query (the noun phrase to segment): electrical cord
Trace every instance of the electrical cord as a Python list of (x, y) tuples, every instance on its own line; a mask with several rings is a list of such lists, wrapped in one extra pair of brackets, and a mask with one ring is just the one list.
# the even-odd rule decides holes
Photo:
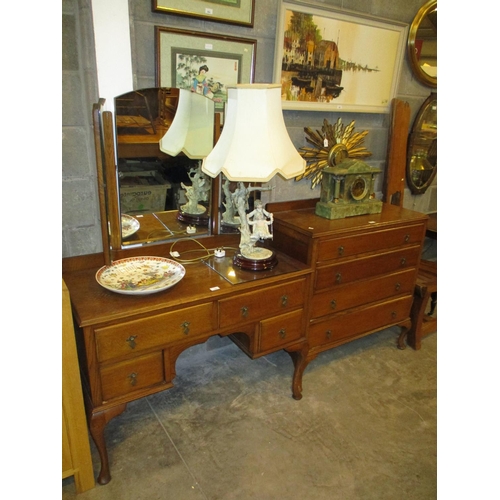
[[(181, 263), (186, 264), (200, 262), (214, 256), (216, 257), (220, 257), (225, 255), (225, 249), (236, 249), (232, 247), (220, 247), (212, 249), (209, 249), (196, 239), (190, 238), (181, 238), (172, 243), (170, 250), (170, 256), (177, 261)], [(201, 248), (195, 249), (186, 250), (183, 254), (190, 253), (202, 252), (205, 254), (201, 256), (189, 259), (184, 259), (180, 258), (180, 253), (174, 250), (175, 245), (180, 241), (184, 241), (184, 240), (197, 243)]]

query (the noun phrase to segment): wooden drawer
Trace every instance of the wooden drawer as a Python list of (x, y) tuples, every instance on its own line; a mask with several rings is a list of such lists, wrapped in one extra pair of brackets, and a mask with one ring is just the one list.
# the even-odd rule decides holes
[(362, 334), (366, 332), (372, 332), (403, 321), (409, 317), (410, 309), (414, 295), (410, 295), (398, 299), (369, 306), (362, 309), (355, 309), (350, 312), (342, 313), (331, 317), (327, 320), (316, 323), (310, 326), (308, 335), (309, 343), (311, 348), (333, 343), (341, 343)]
[(414, 267), (416, 267), (419, 260), (421, 248), (419, 245), (406, 248), (345, 261), (322, 267), (317, 267), (315, 289), (320, 290), (355, 281)]
[(215, 323), (213, 316), (213, 303), (208, 303), (150, 317), (118, 324), (112, 326), (95, 329), (98, 358), (100, 362), (149, 349), (187, 338), (194, 337), (212, 330)]
[(106, 366), (101, 368), (101, 379), (103, 400), (108, 400), (154, 385), (164, 382), (163, 357), (162, 351), (142, 356), (136, 357), (131, 360)]
[(298, 310), (287, 314), (282, 315), (262, 321), (260, 325), (260, 351), (262, 352), (287, 344), (304, 336), (302, 321), (302, 310)]
[(337, 286), (330, 290), (318, 293), (313, 296), (311, 304), (311, 317), (316, 318), (341, 311), (388, 298), (392, 296), (413, 293), (416, 274), (416, 268), (411, 268), (404, 271), (367, 280), (363, 280), (341, 286)]
[(220, 327), (224, 328), (238, 325), (283, 313), (289, 310), (302, 306), (304, 302), (305, 290), (305, 279), (290, 282), (285, 284), (264, 288), (258, 291), (248, 293), (244, 295), (238, 295), (233, 298), (225, 299), (219, 301), (219, 309)]
[(363, 233), (353, 236), (346, 236), (338, 238), (326, 239), (320, 242), (318, 246), (318, 262), (354, 256), (360, 254), (378, 251), (398, 247), (404, 245), (420, 245), (423, 238), (425, 229), (423, 223), (402, 228), (395, 228), (372, 232)]

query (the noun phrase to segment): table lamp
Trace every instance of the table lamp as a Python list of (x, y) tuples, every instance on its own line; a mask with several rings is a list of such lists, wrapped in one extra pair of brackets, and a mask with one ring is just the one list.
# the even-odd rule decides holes
[(200, 160), (197, 167), (190, 170), (188, 176), (191, 181), (191, 185), (182, 185), (186, 193), (187, 203), (180, 207), (177, 217), (180, 221), (199, 226), (208, 225), (208, 217), (206, 207), (199, 202), (208, 200), (210, 185), (208, 180), (201, 171), (201, 161), (213, 149), (214, 139), (214, 103), (211, 99), (184, 89), (179, 89), (179, 99), (174, 118), (168, 130), (158, 143), (161, 151), (171, 156), (176, 156), (182, 152), (189, 158)]
[(213, 178), (223, 173), (228, 180), (238, 183), (236, 189), (230, 194), (233, 205), (239, 216), (241, 237), (238, 251), (234, 258), (234, 264), (243, 269), (256, 271), (270, 269), (276, 265), (277, 259), (274, 251), (255, 245), (259, 241), (272, 238), (272, 214), (266, 211), (259, 199), (255, 203), (255, 210), (248, 214), (246, 212), (249, 191), (259, 189), (249, 186), (245, 183), (265, 183), (278, 174), (288, 180), (304, 172), (306, 163), (293, 145), (285, 126), (281, 103), (281, 84), (241, 84), (229, 88), (224, 127), (218, 142), (202, 163), (202, 171)]

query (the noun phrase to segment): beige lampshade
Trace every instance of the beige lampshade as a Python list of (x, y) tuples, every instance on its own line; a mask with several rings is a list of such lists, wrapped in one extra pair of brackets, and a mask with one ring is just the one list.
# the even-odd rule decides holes
[(176, 156), (181, 152), (192, 159), (202, 159), (212, 150), (214, 141), (214, 102), (210, 99), (199, 94), (184, 89), (180, 89), (179, 94), (179, 101), (174, 118), (168, 130), (162, 138), (159, 144), (160, 150), (171, 156)]
[(227, 111), (222, 133), (215, 147), (202, 163), (202, 171), (210, 176), (215, 177), (222, 172), (231, 181), (254, 182), (267, 182), (278, 173), (287, 180), (304, 172), (306, 163), (292, 143), (285, 126), (281, 103), (281, 84), (242, 84), (228, 89)]

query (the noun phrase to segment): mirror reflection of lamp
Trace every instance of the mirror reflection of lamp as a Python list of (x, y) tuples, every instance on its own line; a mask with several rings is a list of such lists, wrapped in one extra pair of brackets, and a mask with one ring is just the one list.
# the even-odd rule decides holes
[(180, 207), (177, 217), (180, 221), (195, 225), (208, 225), (207, 208), (201, 203), (208, 200), (210, 184), (209, 180), (201, 170), (201, 160), (206, 157), (213, 148), (214, 138), (214, 103), (211, 99), (184, 89), (180, 89), (178, 105), (175, 116), (168, 130), (159, 142), (159, 147), (161, 151), (171, 156), (176, 156), (182, 152), (189, 158), (200, 160), (195, 168), (190, 169), (188, 174), (191, 184), (180, 183), (185, 191), (187, 203)]
[(233, 193), (226, 192), (226, 199), (229, 193), (233, 207), (239, 218), (241, 237), (238, 251), (233, 262), (242, 269), (257, 270), (271, 269), (278, 262), (275, 254), (272, 250), (257, 245), (257, 242), (271, 237), (272, 214), (266, 211), (257, 203), (253, 212), (247, 215), (249, 191), (266, 189), (249, 185), (249, 183), (266, 183), (277, 174), (288, 180), (304, 172), (306, 163), (293, 145), (285, 126), (281, 104), (281, 84), (241, 84), (228, 88), (227, 111), (223, 131), (215, 147), (202, 163), (202, 171), (211, 177), (215, 177), (222, 173), (230, 181), (238, 183)]

